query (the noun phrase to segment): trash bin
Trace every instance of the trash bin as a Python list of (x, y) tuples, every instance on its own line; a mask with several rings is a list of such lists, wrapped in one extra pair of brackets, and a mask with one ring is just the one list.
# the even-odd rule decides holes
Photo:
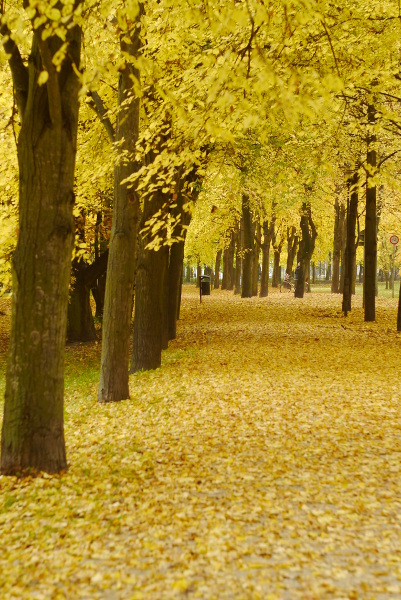
[(204, 295), (209, 295), (211, 294), (210, 277), (211, 276), (207, 276), (203, 275), (204, 276), (200, 276), (200, 282), (201, 294)]

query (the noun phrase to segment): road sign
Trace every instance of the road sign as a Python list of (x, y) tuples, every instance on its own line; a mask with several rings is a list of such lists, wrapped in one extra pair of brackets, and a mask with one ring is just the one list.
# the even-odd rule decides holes
[(399, 239), (397, 235), (392, 235), (390, 238), (390, 243), (394, 245), (397, 245), (399, 243)]

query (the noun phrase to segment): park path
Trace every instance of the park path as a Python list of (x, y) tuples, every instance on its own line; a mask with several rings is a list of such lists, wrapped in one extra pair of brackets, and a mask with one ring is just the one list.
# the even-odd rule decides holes
[(316, 293), (301, 300), (272, 291), (268, 299), (241, 299), (228, 292), (215, 291), (200, 304), (194, 288), (187, 286), (184, 293), (177, 338), (163, 357), (163, 368), (131, 377), (131, 401), (99, 407), (96, 403), (96, 376), (87, 384), (84, 395), (72, 382), (67, 385), (66, 433), (70, 470), (59, 478), (44, 477), (23, 481), (2, 478), (0, 581), (4, 598), (81, 598), (162, 600), (171, 598), (230, 599), (401, 599), (401, 480), (400, 339), (394, 331), (396, 301), (378, 300), (378, 323), (364, 324), (359, 305), (346, 321), (341, 315), (340, 298)]

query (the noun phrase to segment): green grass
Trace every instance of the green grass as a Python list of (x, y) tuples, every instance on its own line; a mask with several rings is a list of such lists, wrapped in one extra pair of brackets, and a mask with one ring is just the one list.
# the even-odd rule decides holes
[[(317, 283), (311, 285), (311, 293), (331, 293), (331, 285), (325, 282), (320, 285)], [(385, 282), (379, 282), (378, 287), (379, 297), (392, 298), (392, 289), (385, 289)], [(356, 285), (356, 295), (362, 295), (363, 291), (363, 285), (358, 283)], [(394, 297), (398, 299), (400, 283), (401, 282), (397, 281), (395, 283), (395, 288)]]

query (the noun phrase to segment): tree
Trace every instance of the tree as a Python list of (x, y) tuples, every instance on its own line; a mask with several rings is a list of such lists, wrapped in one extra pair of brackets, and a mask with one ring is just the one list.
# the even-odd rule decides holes
[(80, 341), (82, 342), (93, 341), (97, 339), (90, 301), (90, 293), (97, 280), (107, 271), (108, 249), (100, 255), (100, 257), (91, 264), (87, 264), (83, 259), (77, 258), (73, 260), (72, 267), (72, 280), (73, 280), (68, 307), (68, 313), (67, 336), (68, 341)]
[(300, 267), (295, 292), (295, 297), (299, 298), (303, 298), (304, 292), (306, 275), (309, 274), (309, 267), (311, 258), (314, 250), (317, 233), (315, 225), (312, 218), (310, 202), (304, 201), (302, 205), (301, 212), (300, 228), (302, 233), (302, 238), (300, 244)]
[(218, 249), (216, 256), (215, 265), (215, 266), (214, 289), (218, 289), (220, 285), (220, 269), (221, 265), (222, 249)]
[[(19, 226), (18, 239), (13, 261), (13, 310), (9, 358), (7, 368), (4, 415), (1, 445), (1, 467), (4, 473), (14, 473), (29, 469), (57, 472), (67, 467), (63, 425), (63, 363), (67, 316), (68, 290), (74, 234), (73, 211), (74, 197), (73, 193), (80, 82), (77, 74), (80, 66), (81, 28), (75, 22), (81, 6), (77, 3), (63, 7), (63, 23), (59, 9), (55, 7), (41, 15), (41, 6), (27, 8), (27, 12), (32, 24), (32, 41), (28, 66), (24, 62), (1, 7), (1, 33), (13, 79), (21, 126), (18, 141), (18, 161), (20, 177), (19, 196)], [(58, 31), (52, 24), (58, 23)]]
[(275, 215), (273, 214), (269, 225), (269, 221), (264, 217), (262, 226), (263, 234), (263, 243), (261, 243), (262, 253), (262, 267), (261, 280), (260, 297), (268, 297), (269, 268), (269, 264), (270, 246), (274, 231), (275, 219)]
[(139, 121), (140, 99), (136, 89), (139, 83), (139, 71), (135, 64), (141, 48), (140, 25), (142, 6), (138, 3), (136, 17), (126, 24), (126, 31), (121, 33), (120, 48), (124, 62), (119, 75), (119, 85), (118, 112), (115, 137), (111, 134), (117, 145), (120, 153), (114, 169), (114, 207), (107, 274), (102, 335), (102, 351), (98, 398), (99, 402), (119, 401), (129, 397), (129, 379), (128, 368), (130, 325), (132, 310), (132, 302), (137, 250), (136, 241), (139, 217), (139, 199), (133, 183), (129, 183), (129, 178), (138, 171), (139, 166), (135, 159), (136, 144), (139, 136)]
[(343, 235), (343, 224), (344, 226), (341, 209), (343, 205), (339, 201), (339, 188), (337, 187), (335, 194), (335, 199), (334, 210), (335, 214), (334, 229), (333, 254), (333, 267), (332, 278), (331, 293), (340, 293), (339, 285), (340, 283), (340, 267), (341, 251)]
[[(365, 226), (365, 253), (364, 276), (364, 299), (365, 321), (375, 321), (375, 315), (376, 277), (377, 263), (377, 223), (376, 200), (376, 186), (372, 181), (375, 174), (376, 166), (376, 152), (374, 145), (376, 139), (374, 134), (371, 131), (368, 137), (367, 160), (367, 174)], [(376, 111), (373, 104), (369, 104), (368, 109), (368, 122), (371, 128), (374, 124)]]
[(241, 298), (247, 298), (252, 297), (252, 279), (253, 245), (252, 218), (249, 201), (249, 197), (244, 193), (242, 197), (242, 211), (243, 233), (243, 256), (242, 285)]
[(353, 270), (353, 266), (355, 262), (355, 256), (357, 240), (355, 240), (355, 234), (357, 217), (359, 176), (357, 168), (348, 183), (349, 195), (347, 200), (346, 237), (346, 245), (344, 267), (344, 284), (342, 309), (346, 317), (351, 308)]

